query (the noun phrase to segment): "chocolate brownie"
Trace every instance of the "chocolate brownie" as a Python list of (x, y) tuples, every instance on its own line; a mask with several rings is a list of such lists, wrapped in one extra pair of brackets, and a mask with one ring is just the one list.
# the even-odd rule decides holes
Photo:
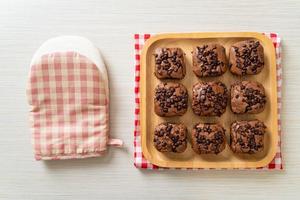
[(265, 92), (263, 85), (257, 82), (253, 81), (239, 81), (234, 83), (231, 87), (231, 109), (234, 113), (239, 114), (247, 113), (251, 114), (255, 114), (259, 113), (263, 111), (266, 103), (266, 99)]
[(250, 121), (237, 121), (233, 123), (232, 123), (231, 127), (230, 140), (230, 145), (233, 152), (238, 153), (247, 153), (251, 154), (263, 151), (264, 145), (264, 136), (266, 127), (263, 122), (262, 122), (258, 120), (254, 120)]
[(170, 82), (166, 82), (168, 83), (159, 83), (155, 89), (155, 95), (154, 99), (155, 113), (160, 116), (167, 116), (165, 117), (174, 116), (180, 116), (184, 114), (187, 110), (188, 104), (188, 94), (187, 90), (182, 84), (178, 83)]
[(226, 61), (225, 48), (222, 46), (218, 44), (206, 44), (204, 45), (198, 46), (194, 48), (192, 57), (193, 59), (193, 71), (197, 76), (202, 77), (206, 77), (219, 76), (223, 74), (227, 70)]
[(185, 125), (181, 124), (178, 124), (166, 122), (160, 124), (156, 126), (154, 136), (154, 145), (157, 150), (161, 152), (169, 152), (180, 153), (185, 151), (187, 147), (187, 129)]
[(184, 59), (184, 55), (183, 51), (179, 48), (157, 48), (155, 52), (155, 74), (157, 78), (162, 79), (181, 79), (185, 77), (186, 71)]
[(221, 152), (225, 149), (226, 142), (225, 135), (225, 129), (219, 124), (197, 123), (194, 127), (192, 131), (192, 148), (196, 153), (201, 154), (213, 154), (211, 153), (217, 154)]
[(227, 102), (228, 98), (228, 94), (226, 86), (221, 82), (217, 81), (214, 81), (210, 82), (206, 82), (198, 83), (193, 86), (192, 103), (192, 108), (195, 114), (202, 116), (221, 116), (226, 110)]
[(263, 47), (260, 43), (259, 41), (253, 40), (247, 40), (245, 41), (239, 42), (234, 44), (230, 49), (229, 56), (229, 63), (230, 69), (233, 74), (240, 75), (250, 75), (257, 74), (262, 71), (262, 70), (264, 66), (264, 52)]

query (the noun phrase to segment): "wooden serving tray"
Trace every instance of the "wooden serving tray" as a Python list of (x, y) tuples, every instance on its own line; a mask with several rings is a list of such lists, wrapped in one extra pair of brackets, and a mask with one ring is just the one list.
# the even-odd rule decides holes
[[(183, 33), (161, 34), (156, 35), (147, 40), (142, 50), (141, 59), (141, 111), (141, 120), (142, 152), (146, 159), (156, 166), (174, 168), (254, 168), (266, 166), (275, 157), (278, 140), (277, 107), (276, 59), (275, 54), (275, 50), (271, 40), (260, 33), (248, 32), (208, 32), (206, 33)], [(226, 111), (221, 117), (201, 117), (194, 114), (191, 108), (191, 102), (192, 86), (199, 81), (211, 81), (214, 80), (219, 80), (226, 84), (229, 91), (232, 83), (238, 80), (254, 80), (263, 84), (265, 88), (267, 99), (265, 110), (259, 114), (251, 114), (239, 115), (233, 114), (228, 103)], [(255, 39), (260, 41), (264, 48), (264, 56), (265, 66), (261, 73), (257, 75), (251, 75), (240, 77), (234, 76), (228, 69), (224, 75), (212, 78), (199, 78), (192, 72), (192, 56), (191, 52), (193, 47), (205, 43), (218, 43), (222, 45), (226, 48), (226, 54), (228, 59), (229, 48), (233, 43), (248, 39)], [(181, 80), (170, 80), (175, 82), (179, 82), (186, 86), (189, 93), (189, 105), (187, 113), (179, 117), (159, 117), (154, 112), (154, 89), (159, 82), (171, 81), (157, 79), (154, 74), (155, 67), (154, 54), (155, 49), (160, 47), (179, 47), (185, 52), (186, 72), (185, 78)], [(231, 123), (236, 120), (249, 120), (251, 119), (258, 119), (264, 122), (267, 127), (265, 138), (265, 147), (263, 152), (251, 155), (235, 154), (231, 151), (228, 144)], [(226, 130), (227, 144), (226, 149), (218, 155), (211, 154), (205, 155), (199, 155), (193, 152), (190, 143), (190, 135), (193, 125), (199, 122), (220, 122)], [(184, 123), (188, 129), (188, 147), (184, 153), (161, 153), (155, 149), (153, 142), (154, 132), (155, 126), (164, 121)]]

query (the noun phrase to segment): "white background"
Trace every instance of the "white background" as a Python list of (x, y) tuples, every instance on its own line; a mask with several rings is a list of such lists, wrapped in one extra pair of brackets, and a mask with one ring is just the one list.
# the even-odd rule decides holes
[[(300, 1), (273, 0), (269, 1), (244, 1), (240, 0), (216, 1), (207, 0), (203, 1), (192, 0), (188, 1), (163, 1), (147, 0), (131, 1), (69, 0), (33, 0), (29, 1), (1, 0), (0, 5), (0, 199), (47, 199), (51, 200), (62, 199), (181, 199), (299, 199), (300, 193), (300, 116), (299, 112), (300, 104), (300, 36)], [(283, 37), (283, 76), (284, 80), (283, 107), (283, 149), (285, 164), (285, 171), (281, 172), (217, 171), (142, 171), (134, 168), (133, 163), (134, 74), (133, 51), (133, 41), (132, 37), (134, 33), (179, 32), (189, 31), (240, 31), (277, 32)], [(127, 150), (111, 149), (106, 157), (93, 159), (67, 161), (39, 162), (34, 161), (28, 122), (28, 107), (25, 94), (25, 90), (30, 60), (34, 52), (47, 38), (64, 34), (81, 35), (90, 39), (103, 52), (109, 71), (111, 91), (111, 134), (126, 141)]]

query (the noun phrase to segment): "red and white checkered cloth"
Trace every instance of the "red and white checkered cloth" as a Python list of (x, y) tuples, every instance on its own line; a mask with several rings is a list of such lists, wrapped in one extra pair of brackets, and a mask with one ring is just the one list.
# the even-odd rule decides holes
[[(140, 59), (141, 51), (146, 40), (152, 36), (149, 34), (135, 34), (134, 37), (135, 42), (134, 46), (135, 50), (135, 105), (136, 103), (135, 110), (135, 119), (134, 123), (135, 127), (134, 132), (134, 164), (137, 168), (148, 169), (170, 169), (168, 168), (163, 168), (152, 164), (147, 160), (145, 158), (142, 153), (141, 143), (140, 126), (140, 66)], [(283, 170), (283, 164), (281, 150), (281, 103), (282, 91), (281, 93), (282, 85), (282, 77), (281, 54), (281, 41), (279, 36), (275, 33), (262, 33), (270, 38), (273, 42), (276, 52), (276, 57), (277, 79), (278, 103), (278, 129), (279, 139), (278, 143), (277, 152), (274, 158), (267, 166), (255, 169), (257, 170)], [(182, 169), (186, 171), (186, 168)]]
[(27, 90), (28, 100), (31, 107), (30, 115), (35, 155), (36, 160), (50, 160), (80, 158), (94, 157), (101, 156), (105, 151), (108, 144), (119, 145), (121, 141), (108, 138), (109, 124), (109, 114), (108, 110), (109, 100), (107, 88), (108, 86), (104, 78), (105, 74), (101, 74), (97, 66), (90, 60), (86, 57), (75, 52), (61, 52), (47, 54), (36, 60), (31, 67), (29, 84)]

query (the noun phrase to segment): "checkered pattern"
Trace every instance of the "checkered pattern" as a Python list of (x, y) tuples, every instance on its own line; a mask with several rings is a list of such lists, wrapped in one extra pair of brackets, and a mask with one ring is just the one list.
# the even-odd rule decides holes
[(99, 156), (103, 154), (109, 141), (108, 138), (109, 121), (108, 110), (108, 96), (105, 89), (107, 85), (99, 71), (96, 65), (87, 58), (74, 52), (67, 52), (63, 53), (59, 52), (44, 55), (31, 66), (30, 79), (27, 90), (28, 100), (31, 107), (30, 115), (35, 155), (36, 160), (50, 160), (80, 158), (93, 157)]
[[(142, 153), (141, 143), (140, 126), (140, 66), (140, 59), (141, 51), (146, 40), (152, 36), (149, 34), (134, 34), (135, 44), (135, 105), (136, 103), (135, 110), (135, 119), (134, 123), (135, 127), (134, 132), (134, 164), (137, 168), (148, 169), (168, 169), (166, 168), (162, 168), (152, 164), (147, 160), (145, 158)], [(277, 152), (274, 158), (267, 166), (255, 169), (257, 170), (282, 170), (283, 166), (281, 150), (281, 105), (282, 91), (281, 93), (282, 85), (282, 77), (281, 54), (281, 44), (280, 37), (275, 33), (263, 33), (272, 40), (276, 51), (277, 82), (278, 100), (278, 128), (279, 139), (277, 148)], [(182, 169), (180, 170), (186, 170), (186, 168)]]

